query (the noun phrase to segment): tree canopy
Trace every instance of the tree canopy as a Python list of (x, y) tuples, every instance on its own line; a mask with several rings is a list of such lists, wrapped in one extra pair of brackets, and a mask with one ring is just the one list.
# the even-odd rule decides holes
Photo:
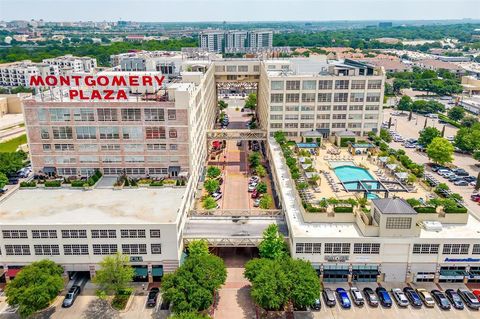
[(4, 186), (8, 184), (8, 179), (6, 175), (4, 173), (0, 172), (0, 189), (3, 189)]
[(16, 172), (23, 167), (23, 162), (26, 158), (26, 156), (24, 152), (8, 152), (4, 153), (0, 153), (0, 172), (3, 173), (8, 176), (8, 175)]
[(264, 230), (263, 234), (263, 238), (259, 246), (259, 253), (262, 258), (275, 259), (281, 258), (287, 255), (287, 245), (283, 236), (279, 231), (277, 224), (271, 224)]
[(207, 179), (204, 183), (204, 187), (207, 192), (211, 194), (215, 192), (219, 188), (220, 184), (218, 180), (214, 179)]
[(207, 177), (210, 178), (215, 178), (219, 176), (220, 176), (221, 172), (220, 168), (219, 168), (215, 166), (209, 166), (207, 170)]
[(248, 109), (254, 110), (256, 108), (257, 102), (257, 97), (255, 93), (250, 93), (245, 101), (245, 108), (250, 108)]
[(461, 107), (456, 106), (452, 108), (447, 113), (449, 118), (454, 121), (459, 121), (463, 119), (465, 115), (465, 110)]
[(471, 152), (475, 151), (480, 149), (480, 123), (476, 123), (469, 127), (463, 127), (458, 130), (456, 135), (454, 141), (455, 146), (464, 151)]
[(427, 147), (426, 151), (429, 158), (435, 162), (441, 164), (451, 163), (453, 161), (453, 157), (454, 147), (447, 139), (439, 137), (435, 137), (432, 141)]
[(205, 240), (194, 240), (188, 244), (188, 252), (189, 256), (200, 256), (209, 255), (209, 249), (208, 242)]
[(433, 127), (427, 127), (421, 131), (419, 136), (418, 143), (422, 145), (427, 146), (431, 143), (434, 138), (442, 136), (441, 135), (441, 133), (437, 128)]
[(175, 314), (169, 317), (171, 319), (210, 319), (210, 317), (205, 315), (198, 314), (197, 312), (183, 312), (181, 313)]
[(134, 270), (130, 264), (129, 257), (118, 252), (114, 255), (105, 256), (100, 263), (100, 269), (96, 271), (96, 275), (92, 281), (98, 285), (98, 292), (101, 294), (110, 294), (119, 292), (127, 288), (134, 276)]
[(63, 268), (59, 265), (49, 260), (40, 260), (24, 267), (10, 283), (6, 287), (5, 291), (7, 298), (7, 302), (12, 306), (18, 306), (18, 312), (22, 318), (26, 318), (35, 312), (44, 309), (49, 306), (63, 288), (64, 284), (62, 276), (63, 272)]

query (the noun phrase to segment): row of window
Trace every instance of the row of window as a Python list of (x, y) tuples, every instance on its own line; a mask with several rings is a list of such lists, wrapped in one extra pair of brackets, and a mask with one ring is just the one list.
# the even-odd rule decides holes
[[(316, 125), (313, 123), (308, 123), (302, 122), (304, 123), (271, 123), (269, 128), (276, 129), (283, 129), (281, 128), (289, 129), (308, 128), (315, 128), (313, 127), (319, 128), (330, 129), (330, 123), (317, 123)], [(344, 128), (346, 127), (351, 128), (355, 128), (362, 129), (362, 123), (348, 123), (348, 125), (344, 122), (339, 123), (331, 123), (331, 128)], [(364, 123), (363, 125), (364, 129), (369, 129), (378, 127), (376, 122), (374, 123)], [(287, 132), (294, 134), (289, 136), (297, 136), (295, 132)]]
[[(63, 255), (89, 255), (89, 248), (87, 244), (67, 244), (63, 246)], [(60, 245), (33, 245), (35, 255), (47, 256), (60, 255)], [(108, 255), (117, 253), (118, 249), (118, 244), (92, 244), (92, 250), (94, 255)], [(121, 250), (123, 254), (132, 255), (147, 254), (147, 244), (121, 244)], [(30, 246), (28, 245), (5, 245), (5, 251), (6, 255), (31, 255)], [(161, 244), (150, 244), (150, 250), (151, 254), (161, 254)]]
[[(124, 174), (129, 175), (144, 175), (147, 173), (152, 176), (156, 175), (160, 175), (165, 176), (169, 175), (168, 168), (164, 167), (152, 167), (148, 168), (142, 167), (129, 167), (125, 168), (119, 167), (104, 167), (103, 170), (104, 175), (112, 175), (116, 176)], [(81, 176), (85, 176), (93, 174), (97, 168), (85, 168), (63, 167), (57, 167), (57, 174), (60, 176), (77, 176), (79, 173)], [(169, 172), (172, 177), (178, 175), (178, 171)], [(170, 157), (170, 162), (174, 162), (174, 158)]]
[[(315, 114), (284, 114), (286, 115), (280, 114), (270, 114), (270, 120), (286, 120), (290, 121), (299, 120), (314, 120), (315, 118), (320, 119), (330, 119), (330, 117), (333, 119), (347, 119), (347, 114), (343, 113), (338, 113), (334, 114), (317, 114), (315, 117)], [(348, 114), (348, 119), (359, 120), (365, 119), (366, 120), (378, 120), (378, 114)]]
[[(353, 243), (353, 254), (380, 254), (380, 243)], [(351, 243), (324, 243), (324, 254), (350, 254)], [(443, 244), (442, 254), (446, 255), (453, 254), (468, 254), (469, 252), (470, 244)], [(440, 244), (414, 244), (412, 254), (438, 254), (439, 252)], [(321, 243), (296, 243), (296, 253), (321, 254)], [(480, 254), (480, 244), (474, 244), (473, 247), (472, 254)]]
[(320, 93), (302, 93), (301, 95), (298, 93), (272, 93), (270, 98), (271, 103), (284, 103), (282, 102), (291, 103), (300, 102), (300, 96), (301, 98), (301, 102), (306, 102), (310, 103), (315, 102), (323, 103), (328, 102), (371, 102), (379, 102), (380, 100), (381, 93), (367, 93), (366, 95), (363, 93)]
[[(146, 238), (146, 230), (140, 229), (122, 229), (120, 232), (120, 238)], [(90, 230), (91, 238), (117, 238), (117, 232), (114, 228), (110, 230)], [(27, 230), (2, 230), (2, 234), (4, 239), (28, 238)], [(87, 230), (61, 230), (61, 234), (62, 238), (87, 238)], [(31, 230), (32, 238), (57, 238), (57, 230)], [(160, 238), (161, 234), (160, 229), (151, 229), (149, 232), (150, 238)]]
[[(75, 151), (76, 148), (80, 152), (98, 152), (99, 148), (102, 151), (120, 151), (121, 149), (121, 144), (76, 144), (42, 144), (43, 151), (48, 152), (52, 150), (61, 152), (65, 151), (66, 152)], [(167, 150), (167, 144), (124, 144), (122, 149), (127, 152), (144, 152), (145, 150), (150, 151)], [(168, 150), (174, 151), (178, 150), (178, 144), (168, 144)]]
[[(318, 105), (316, 108), (319, 111), (342, 110), (346, 111), (347, 109), (351, 111), (363, 111), (364, 107), (363, 105)], [(284, 110), (287, 112), (294, 112), (303, 111), (301, 112), (315, 111), (315, 107), (310, 105), (301, 105), (303, 106), (295, 105), (287, 105)], [(270, 111), (275, 112), (283, 112), (285, 107), (282, 105), (270, 105)], [(365, 105), (365, 111), (379, 111), (379, 105)]]
[[(97, 115), (97, 120), (112, 122), (121, 120), (122, 121), (137, 121), (158, 122), (165, 121), (165, 110), (160, 108), (149, 108), (143, 109), (143, 120), (142, 117), (142, 109), (138, 108), (125, 108), (121, 109), (113, 108), (102, 108), (96, 110), (92, 108), (74, 108), (73, 110), (70, 108), (52, 108), (48, 109), (42, 108), (37, 109), (38, 121), (43, 122), (49, 121), (56, 122), (67, 122), (72, 121), (72, 114), (74, 122), (92, 122), (96, 121), (95, 114)], [(172, 109), (166, 111), (168, 120), (176, 120), (177, 117), (176, 110)]]
[[(166, 139), (167, 136), (166, 127), (145, 127), (145, 134), (142, 127), (105, 127), (85, 126), (78, 126), (74, 127), (66, 126), (53, 126), (51, 127), (40, 127), (40, 135), (42, 139), (47, 140), (51, 138), (58, 140), (73, 139), (74, 135), (74, 128), (75, 130), (75, 136), (77, 140), (85, 140), (100, 139), (109, 140), (113, 139), (134, 140)], [(178, 138), (178, 132), (176, 128), (168, 128), (168, 138)]]
[(154, 156), (132, 155), (119, 156), (115, 155), (108, 155), (100, 156), (91, 155), (87, 156), (79, 156), (77, 161), (77, 157), (71, 156), (44, 156), (43, 159), (44, 164), (53, 166), (55, 164), (77, 164), (75, 163), (85, 164), (110, 163), (176, 163), (180, 162), (178, 156), (169, 156), (165, 155), (161, 156)]
[(317, 88), (320, 90), (343, 89), (366, 89), (364, 88), (373, 89), (381, 89), (382, 80), (372, 80), (374, 79), (368, 81), (368, 85), (366, 80), (323, 80), (315, 81), (317, 80), (304, 80), (302, 81), (296, 80), (278, 81), (280, 80), (271, 81), (271, 90), (300, 90), (300, 86), (304, 90), (316, 90)]

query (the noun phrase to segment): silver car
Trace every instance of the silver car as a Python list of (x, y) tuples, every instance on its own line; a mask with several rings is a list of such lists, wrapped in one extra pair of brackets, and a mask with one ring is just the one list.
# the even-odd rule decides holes
[(409, 305), (409, 301), (406, 296), (400, 288), (393, 288), (391, 291), (394, 298), (398, 305), (398, 306), (402, 307), (406, 307)]

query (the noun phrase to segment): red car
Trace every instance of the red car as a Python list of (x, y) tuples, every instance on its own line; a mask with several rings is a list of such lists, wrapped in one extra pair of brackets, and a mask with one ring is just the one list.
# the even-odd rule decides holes
[(471, 200), (475, 202), (480, 202), (480, 194), (475, 194), (471, 195)]
[(252, 192), (251, 197), (252, 198), (257, 198), (261, 195), (260, 194), (256, 189)]
[(480, 301), (480, 290), (473, 290), (472, 293), (476, 296), (479, 301)]

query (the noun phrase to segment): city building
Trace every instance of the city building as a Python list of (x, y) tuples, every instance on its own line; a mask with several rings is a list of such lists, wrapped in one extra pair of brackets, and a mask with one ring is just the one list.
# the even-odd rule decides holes
[(210, 31), (205, 31), (200, 33), (199, 36), (199, 43), (200, 48), (206, 49), (210, 52), (216, 52), (220, 53), (224, 50), (225, 42), (225, 33), (224, 31), (220, 31), (208, 30)]
[(424, 59), (417, 61), (413, 62), (413, 65), (417, 66), (423, 69), (426, 69), (436, 71), (442, 70), (447, 70), (453, 73), (457, 76), (460, 76), (465, 74), (466, 72), (463, 68), (451, 62), (446, 62), (441, 60), (435, 59)]
[(59, 70), (58, 66), (45, 63), (34, 63), (28, 60), (24, 60), (24, 61), (0, 64), (0, 86), (5, 87), (14, 87), (21, 86), (28, 87), (29, 83), (30, 77), (34, 75), (44, 76), (51, 75), (59, 75)]
[(273, 31), (268, 30), (242, 31), (233, 31), (211, 30), (200, 32), (199, 36), (200, 48), (206, 49), (211, 52), (219, 52), (238, 53), (255, 50), (255, 49), (259, 50), (273, 47)]
[[(465, 92), (467, 92), (468, 96), (479, 95), (480, 97), (480, 79), (477, 78), (472, 76), (462, 76), (461, 81), (461, 85), (462, 85)], [(474, 113), (478, 113), (478, 110), (477, 112)]]
[(42, 62), (54, 66), (58, 66), (59, 70), (63, 72), (68, 71), (75, 73), (89, 73), (93, 71), (97, 66), (97, 62), (95, 58), (85, 57), (78, 57), (71, 55), (67, 55), (48, 59), (44, 59)]

